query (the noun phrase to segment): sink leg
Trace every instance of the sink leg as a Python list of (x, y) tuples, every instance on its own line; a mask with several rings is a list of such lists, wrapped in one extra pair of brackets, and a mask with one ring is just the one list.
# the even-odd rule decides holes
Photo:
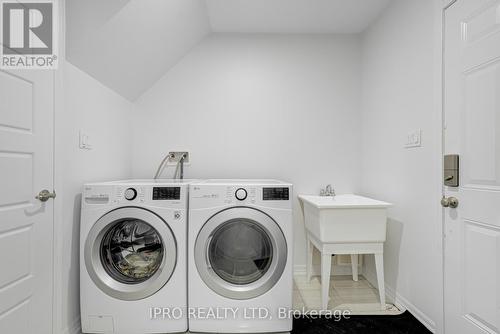
[(331, 255), (329, 254), (322, 255), (321, 260), (321, 278), (322, 300), (322, 307), (323, 311), (328, 309), (329, 295), (330, 275), (331, 269)]
[(351, 254), (351, 259), (352, 273), (353, 281), (358, 281), (358, 254)]
[(307, 281), (310, 282), (312, 277), (312, 269), (313, 253), (314, 247), (311, 241), (310, 240), (309, 236), (307, 236), (307, 256), (306, 269)]
[(375, 254), (375, 260), (377, 276), (378, 287), (381, 306), (381, 310), (385, 310), (386, 309), (385, 296), (385, 287), (384, 270), (383, 257), (383, 253), (378, 253), (380, 254)]

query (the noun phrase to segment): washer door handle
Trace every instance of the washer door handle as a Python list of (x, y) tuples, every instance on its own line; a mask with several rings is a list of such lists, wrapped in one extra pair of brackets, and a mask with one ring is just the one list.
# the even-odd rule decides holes
[(207, 267), (210, 271), (212, 268), (212, 266), (209, 257), (209, 253), (208, 249), (210, 245), (213, 238), (213, 234), (207, 238), (206, 245), (206, 249), (205, 253), (206, 259)]

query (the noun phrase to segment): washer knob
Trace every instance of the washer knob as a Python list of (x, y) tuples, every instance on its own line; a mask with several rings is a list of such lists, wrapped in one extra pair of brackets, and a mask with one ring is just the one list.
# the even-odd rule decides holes
[(137, 196), (137, 191), (133, 188), (128, 188), (124, 193), (124, 195), (125, 199), (130, 200), (128, 201), (135, 199)]
[(235, 193), (235, 196), (238, 200), (242, 201), (246, 199), (247, 197), (247, 192), (246, 190), (242, 188), (238, 188)]

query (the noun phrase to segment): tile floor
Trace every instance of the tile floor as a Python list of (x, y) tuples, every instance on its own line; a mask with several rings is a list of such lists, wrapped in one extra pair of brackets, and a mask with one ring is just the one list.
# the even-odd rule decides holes
[[(395, 315), (403, 313), (398, 308), (388, 303), (385, 311), (380, 310), (378, 290), (371, 285), (363, 276), (360, 276), (358, 282), (353, 281), (351, 276), (333, 276), (330, 283), (330, 295), (329, 308), (333, 310), (350, 310), (353, 315), (359, 314), (362, 315), (370, 314), (379, 315)], [(294, 289), (293, 296), (295, 309), (316, 310), (321, 310), (321, 286), (319, 277), (315, 276), (307, 283), (306, 276), (294, 276)]]

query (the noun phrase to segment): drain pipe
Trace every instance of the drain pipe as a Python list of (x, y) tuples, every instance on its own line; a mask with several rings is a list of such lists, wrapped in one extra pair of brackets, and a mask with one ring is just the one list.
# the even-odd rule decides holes
[(184, 160), (186, 156), (187, 155), (183, 154), (179, 161), (180, 165), (180, 179), (183, 180), (184, 176)]
[(181, 181), (184, 177), (184, 161), (186, 157), (186, 154), (183, 154), (177, 163), (176, 168), (174, 174), (174, 179), (176, 179), (178, 174), (179, 174), (179, 179), (181, 179)]

